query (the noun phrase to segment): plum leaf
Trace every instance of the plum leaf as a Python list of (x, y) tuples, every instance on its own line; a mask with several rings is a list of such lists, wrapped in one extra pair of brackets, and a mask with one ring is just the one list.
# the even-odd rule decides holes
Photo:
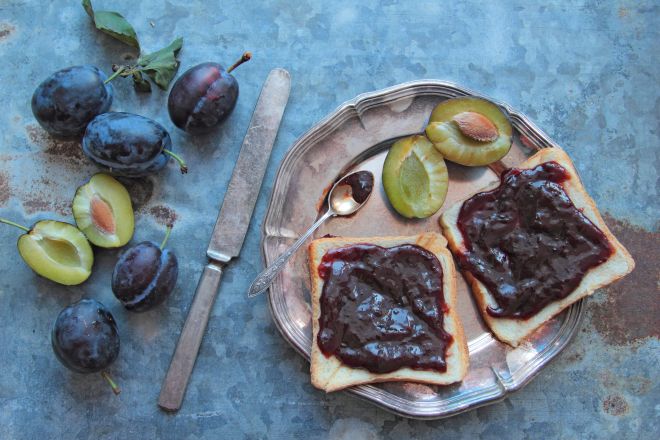
[(174, 40), (170, 45), (155, 52), (143, 55), (137, 60), (137, 64), (140, 70), (149, 76), (161, 89), (166, 90), (169, 84), (176, 74), (180, 63), (177, 56), (183, 45), (183, 38), (179, 37)]
[(97, 29), (124, 43), (139, 49), (140, 47), (135, 30), (129, 22), (119, 13), (112, 11), (94, 11), (90, 0), (82, 0), (82, 6), (93, 21)]

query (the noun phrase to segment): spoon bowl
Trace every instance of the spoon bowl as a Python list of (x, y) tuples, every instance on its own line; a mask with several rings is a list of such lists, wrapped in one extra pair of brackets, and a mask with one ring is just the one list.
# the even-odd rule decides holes
[(328, 196), (328, 205), (335, 215), (343, 216), (353, 214), (365, 204), (372, 193), (374, 178), (372, 173), (368, 171), (358, 171), (349, 174), (340, 179), (331, 189)]

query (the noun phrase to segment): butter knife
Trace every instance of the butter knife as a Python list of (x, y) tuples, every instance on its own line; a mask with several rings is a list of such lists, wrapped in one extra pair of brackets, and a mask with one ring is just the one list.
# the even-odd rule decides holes
[(176, 411), (180, 408), (219, 287), (224, 266), (234, 258), (239, 256), (261, 186), (270, 155), (288, 99), (290, 90), (290, 77), (287, 71), (277, 67), (270, 72), (263, 86), (246, 134), (213, 231), (207, 252), (209, 260), (202, 273), (195, 294), (160, 393), (158, 404), (163, 410)]

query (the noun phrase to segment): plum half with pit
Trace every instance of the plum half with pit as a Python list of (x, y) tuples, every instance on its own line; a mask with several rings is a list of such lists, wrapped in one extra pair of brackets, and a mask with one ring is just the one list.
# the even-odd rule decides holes
[(120, 349), (120, 340), (116, 321), (108, 309), (101, 303), (93, 299), (82, 299), (76, 303), (69, 305), (60, 312), (54, 324), (51, 335), (51, 342), (54, 353), (60, 362), (70, 370), (80, 373), (91, 373), (100, 372), (111, 386), (115, 394), (119, 394), (119, 389), (105, 370), (117, 359)]
[(160, 245), (149, 241), (142, 242), (124, 251), (119, 258), (114, 269), (112, 277), (112, 289), (115, 295), (128, 311), (142, 312), (148, 310), (161, 303), (169, 296), (175, 285), (178, 275), (178, 263), (175, 253), (164, 248), (172, 228), (168, 226), (165, 238)]
[(245, 52), (239, 61), (226, 70), (220, 64), (212, 62), (201, 63), (191, 68), (178, 78), (170, 92), (168, 100), (168, 109), (172, 122), (179, 128), (191, 134), (200, 134), (208, 132), (221, 123), (230, 115), (236, 104), (239, 93), (238, 82), (231, 73), (238, 66), (251, 59), (251, 52)]
[(66, 68), (56, 72), (41, 83), (34, 92), (31, 103), (33, 114), (41, 126), (52, 135), (63, 138), (81, 136), (89, 122), (96, 116), (109, 110), (113, 99), (113, 90), (111, 84), (104, 84), (107, 78), (105, 74), (96, 67), (89, 65), (83, 65)]
[(187, 173), (186, 163), (177, 155), (172, 152), (172, 144), (170, 136), (166, 129), (160, 124), (153, 120), (139, 115), (123, 112), (109, 112), (100, 115), (93, 119), (88, 125), (82, 140), (82, 148), (87, 157), (99, 166), (113, 174), (128, 177), (141, 177), (159, 171), (165, 167), (170, 158), (175, 159), (179, 164), (182, 173)]
[(503, 158), (509, 152), (512, 142), (512, 127), (507, 117), (497, 105), (487, 100), (476, 97), (469, 96), (449, 99), (442, 102), (436, 106), (432, 113), (426, 130), (426, 134), (437, 150), (448, 160), (466, 166), (478, 166), (487, 165)]
[(101, 173), (91, 176), (89, 181), (77, 189), (73, 202), (72, 210), (77, 226), (85, 235), (89, 241), (97, 246), (105, 248), (114, 248), (123, 246), (132, 238), (134, 230), (134, 215), (130, 195), (124, 186), (111, 176)]
[(29, 228), (0, 217), (0, 222), (22, 229), (27, 233), (20, 236), (17, 244), (19, 253), (28, 266), (38, 274), (48, 279), (63, 285), (77, 285), (83, 283), (90, 276), (94, 258), (92, 248), (82, 232), (72, 225), (67, 223), (51, 220), (45, 220), (39, 221)]

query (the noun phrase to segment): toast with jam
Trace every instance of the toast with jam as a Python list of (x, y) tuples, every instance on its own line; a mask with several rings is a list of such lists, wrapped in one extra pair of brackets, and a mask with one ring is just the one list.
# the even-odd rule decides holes
[(568, 155), (559, 148), (547, 148), (539, 151), (516, 168), (505, 171), (500, 180), (449, 208), (440, 218), (440, 225), (459, 266), (470, 286), (483, 319), (499, 340), (516, 347), (540, 326), (569, 306), (600, 288), (621, 278), (633, 270), (634, 262), (629, 253), (610, 232), (593, 201), (586, 192)]
[(309, 247), (313, 335), (311, 358), (311, 381), (315, 387), (330, 392), (361, 384), (395, 381), (406, 381), (442, 385), (461, 381), (468, 370), (468, 350), (461, 322), (456, 312), (456, 275), (452, 257), (446, 246), (447, 242), (440, 234), (427, 233), (417, 236), (356, 238), (334, 237), (314, 240)]

